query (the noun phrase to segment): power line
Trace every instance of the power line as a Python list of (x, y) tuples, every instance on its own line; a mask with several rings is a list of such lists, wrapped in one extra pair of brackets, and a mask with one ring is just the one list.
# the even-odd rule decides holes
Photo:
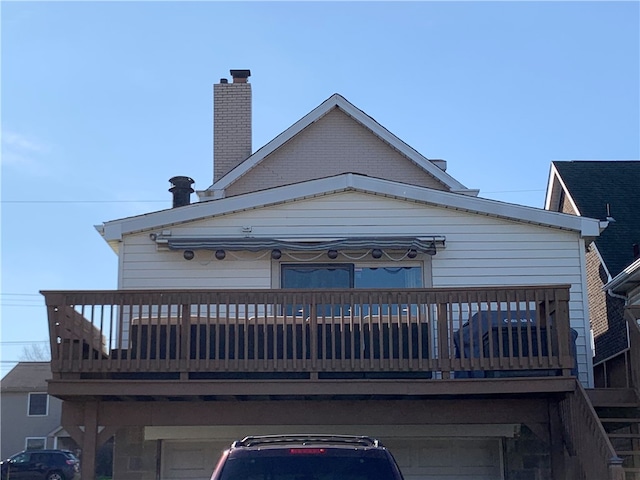
[(44, 299), (42, 295), (38, 293), (0, 293), (0, 306), (5, 307), (45, 307)]
[(9, 303), (1, 303), (0, 301), (0, 307), (15, 308), (27, 308), (27, 307), (31, 308), (35, 307), (39, 308), (43, 308), (47, 306), (43, 303), (42, 305), (29, 304)]
[[(134, 200), (0, 200), (0, 203), (17, 204), (41, 204), (45, 203), (70, 204), (97, 203), (169, 203), (167, 199), (159, 200), (138, 200), (132, 199)], [(545, 192), (545, 189), (525, 189), (521, 190), (512, 190), (490, 191), (482, 191), (483, 194), (521, 193)]]
[(21, 296), (41, 296), (40, 294), (36, 293), (14, 293), (0, 292), (0, 295), (4, 295)]
[(21, 204), (41, 204), (45, 203), (49, 204), (53, 203), (62, 204), (71, 204), (94, 203), (171, 203), (166, 200), (1, 200), (0, 203)]

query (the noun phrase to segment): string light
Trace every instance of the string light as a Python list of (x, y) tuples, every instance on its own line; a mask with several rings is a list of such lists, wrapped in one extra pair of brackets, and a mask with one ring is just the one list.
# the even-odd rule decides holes
[[(326, 255), (331, 259), (336, 259), (340, 255), (348, 260), (355, 261), (359, 261), (371, 256), (376, 259), (384, 258), (390, 261), (399, 262), (408, 259), (415, 259), (419, 253), (414, 249), (410, 249), (398, 256), (391, 255), (390, 253), (382, 249), (370, 249), (361, 254), (351, 253), (344, 251), (330, 250), (326, 252), (322, 252), (308, 256), (300, 256), (290, 252), (282, 251), (278, 249), (258, 252), (240, 252), (228, 251), (219, 249), (211, 252), (209, 259), (197, 262), (201, 265), (205, 266), (209, 265), (214, 259), (221, 260), (228, 256), (233, 259), (239, 261), (254, 261), (261, 260), (267, 257), (276, 260), (280, 260), (284, 258), (303, 263), (316, 261)], [(195, 257), (195, 252), (186, 249), (183, 253), (184, 258), (189, 260)], [(247, 255), (247, 253), (253, 253), (253, 255)], [(311, 253), (306, 251), (307, 255)]]

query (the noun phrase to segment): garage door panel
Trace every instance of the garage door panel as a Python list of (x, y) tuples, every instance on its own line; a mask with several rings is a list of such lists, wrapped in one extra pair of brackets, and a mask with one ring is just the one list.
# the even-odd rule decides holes
[(383, 443), (390, 449), (401, 469), (406, 480), (502, 480), (502, 474), (500, 450), (500, 441), (495, 438), (484, 439), (480, 438), (472, 439), (442, 438), (415, 438), (410, 440), (406, 439), (384, 439)]
[(166, 480), (203, 479), (209, 479), (218, 460), (222, 451), (229, 446), (229, 442), (205, 441), (200, 442), (184, 441), (166, 441), (163, 443), (162, 464), (162, 479)]

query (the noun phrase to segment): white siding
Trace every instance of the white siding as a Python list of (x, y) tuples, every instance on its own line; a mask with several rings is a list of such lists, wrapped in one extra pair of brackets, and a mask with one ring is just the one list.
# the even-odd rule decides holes
[[(362, 236), (419, 236), (440, 235), (446, 237), (446, 248), (432, 259), (432, 283), (434, 287), (571, 284), (570, 308), (572, 327), (579, 332), (578, 350), (581, 381), (590, 383), (587, 366), (590, 362), (588, 345), (585, 340), (589, 322), (584, 307), (581, 258), (583, 254), (579, 233), (504, 220), (493, 217), (362, 193), (341, 193), (217, 217), (170, 227), (173, 237), (244, 237), (243, 227), (250, 226), (253, 237), (298, 238)], [(254, 253), (228, 252), (225, 260), (218, 262), (210, 251), (197, 251), (194, 261), (183, 260), (182, 252), (158, 251), (148, 232), (125, 236), (121, 250), (121, 288), (269, 288), (278, 286), (277, 264), (271, 260), (268, 252)]]

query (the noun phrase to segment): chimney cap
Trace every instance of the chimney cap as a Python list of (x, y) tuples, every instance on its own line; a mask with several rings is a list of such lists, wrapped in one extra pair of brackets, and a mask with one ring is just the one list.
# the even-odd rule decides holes
[(190, 205), (190, 194), (194, 192), (193, 188), (190, 187), (194, 182), (192, 178), (185, 176), (174, 176), (169, 180), (172, 186), (169, 190), (173, 195), (173, 208), (174, 208)]
[(233, 78), (248, 78), (251, 74), (250, 70), (249, 69), (245, 69), (233, 70), (234, 69), (230, 70), (230, 73)]
[(247, 83), (247, 80), (251, 73), (249, 69), (243, 69), (235, 70), (231, 69), (230, 73), (233, 78), (233, 83)]
[(195, 181), (191, 178), (187, 176), (175, 176), (169, 179), (170, 184), (171, 183), (175, 186), (188, 187), (189, 189), (191, 184), (195, 183)]

